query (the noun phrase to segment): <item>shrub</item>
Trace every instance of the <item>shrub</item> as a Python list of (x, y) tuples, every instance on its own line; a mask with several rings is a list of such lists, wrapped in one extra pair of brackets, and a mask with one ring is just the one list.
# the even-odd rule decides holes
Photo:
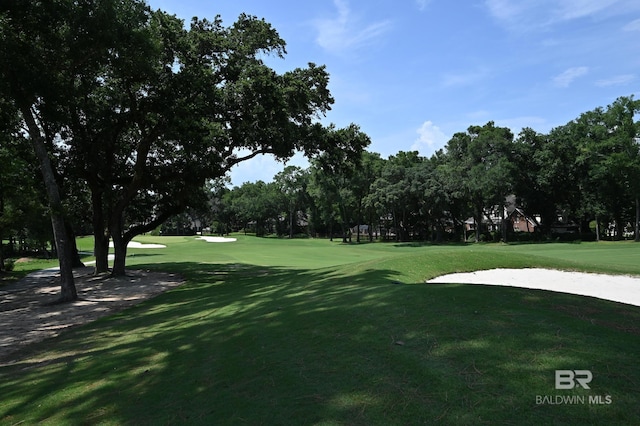
[(8, 272), (14, 271), (13, 270), (15, 265), (15, 261), (12, 259), (6, 259), (4, 262), (4, 270)]

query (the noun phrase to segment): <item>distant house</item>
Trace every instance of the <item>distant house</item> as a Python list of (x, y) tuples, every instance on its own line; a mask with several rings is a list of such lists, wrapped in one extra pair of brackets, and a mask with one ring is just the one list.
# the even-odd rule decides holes
[[(478, 226), (478, 225), (474, 217), (471, 217), (464, 221), (465, 231), (470, 232), (475, 232)], [(481, 232), (490, 231), (494, 230), (492, 225), (489, 221), (487, 216), (484, 214), (481, 223), (479, 224)]]
[[(369, 225), (359, 225), (359, 232), (361, 235), (370, 233), (369, 232)], [(351, 228), (351, 232), (354, 234), (357, 234), (358, 232), (358, 226), (355, 226)]]
[(526, 214), (521, 208), (516, 207), (515, 206), (507, 218), (511, 222), (511, 227), (514, 232), (524, 232), (531, 233), (535, 232), (539, 226), (539, 220)]
[(565, 222), (560, 219), (563, 219), (559, 216), (557, 221), (553, 224), (552, 224), (550, 229), (553, 234), (567, 234), (578, 233), (580, 230), (579, 225), (571, 221)]
[[(500, 206), (496, 206), (487, 213), (483, 214), (481, 222), (479, 226), (481, 232), (488, 232), (499, 231), (502, 223), (502, 218), (508, 216), (508, 207), (504, 207), (503, 213)], [(478, 225), (474, 217), (471, 217), (464, 221), (465, 231), (470, 232), (475, 232)]]
[[(501, 230), (503, 220), (507, 221), (508, 225), (507, 229), (517, 233), (521, 232), (532, 233), (536, 231), (540, 225), (540, 219), (528, 214), (521, 208), (516, 206), (516, 199), (513, 195), (506, 198), (506, 202), (504, 207), (496, 206), (492, 209), (483, 215), (480, 227), (481, 232), (497, 232)], [(475, 232), (477, 226), (475, 218), (471, 217), (464, 221), (465, 231), (470, 232)]]

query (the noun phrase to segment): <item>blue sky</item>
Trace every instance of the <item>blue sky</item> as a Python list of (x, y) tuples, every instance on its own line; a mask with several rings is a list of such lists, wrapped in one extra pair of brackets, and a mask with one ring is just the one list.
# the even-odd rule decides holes
[[(212, 18), (220, 14), (225, 24), (231, 25), (242, 12), (265, 19), (273, 25), (287, 43), (286, 59), (268, 58), (269, 65), (280, 72), (304, 66), (309, 62), (326, 65), (331, 77), (330, 88), (336, 103), (323, 121), (342, 127), (355, 122), (373, 140), (369, 150), (388, 156), (401, 151), (416, 150), (426, 157), (443, 147), (454, 133), (491, 120), (518, 133), (524, 126), (545, 133), (599, 106), (606, 107), (619, 96), (640, 95), (640, 0), (318, 0), (306, 2), (290, 0), (149, 0), (149, 4), (189, 21), (192, 16)], [(260, 179), (268, 182), (284, 166), (262, 156), (236, 167), (230, 174), (235, 185)], [(298, 155), (290, 164), (305, 166), (304, 160)]]

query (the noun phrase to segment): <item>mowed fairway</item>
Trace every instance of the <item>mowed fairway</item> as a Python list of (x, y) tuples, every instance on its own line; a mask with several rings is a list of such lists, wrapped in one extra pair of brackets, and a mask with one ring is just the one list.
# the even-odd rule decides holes
[[(640, 308), (595, 299), (548, 292), (502, 287), (423, 284), (426, 279), (445, 273), (504, 267), (548, 267), (588, 271), (640, 274), (640, 246), (632, 243), (438, 246), (384, 243), (344, 245), (323, 240), (279, 240), (237, 235), (237, 243), (207, 243), (191, 237), (139, 237), (135, 241), (166, 244), (166, 249), (129, 249), (129, 267), (180, 272), (187, 280), (186, 285), (116, 315), (70, 331), (28, 349), (19, 363), (0, 368), (0, 423), (5, 424), (278, 424), (347, 425), (470, 424), (640, 424), (638, 354), (640, 350)], [(556, 369), (592, 371), (591, 389), (555, 390)], [(80, 248), (91, 248), (91, 239), (80, 239)]]

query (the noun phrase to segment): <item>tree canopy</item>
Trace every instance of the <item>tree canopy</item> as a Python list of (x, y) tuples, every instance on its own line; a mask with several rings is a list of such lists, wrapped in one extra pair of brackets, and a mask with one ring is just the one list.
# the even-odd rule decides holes
[[(49, 197), (57, 243), (61, 248), (66, 241), (61, 193), (54, 176), (65, 173), (87, 186), (91, 194), (97, 272), (106, 272), (108, 239), (113, 238), (115, 249), (114, 275), (124, 273), (127, 243), (137, 234), (150, 231), (175, 214), (206, 198), (205, 182), (224, 176), (232, 166), (261, 154), (270, 154), (283, 161), (299, 150), (310, 156), (335, 150), (355, 153), (360, 147), (336, 140), (318, 120), (329, 110), (333, 100), (328, 89), (329, 75), (324, 66), (313, 65), (278, 74), (260, 59), (265, 55), (285, 56), (285, 42), (268, 22), (243, 13), (234, 24), (226, 28), (218, 16), (211, 20), (194, 18), (187, 28), (182, 20), (161, 11), (153, 11), (141, 0), (90, 2), (55, 0), (47, 2), (16, 2), (0, 7), (1, 95), (23, 124), (40, 162)], [(62, 299), (74, 299), (73, 279), (62, 249), (63, 287), (70, 291)], [(49, 160), (55, 150), (61, 152), (66, 161), (54, 164)]]

